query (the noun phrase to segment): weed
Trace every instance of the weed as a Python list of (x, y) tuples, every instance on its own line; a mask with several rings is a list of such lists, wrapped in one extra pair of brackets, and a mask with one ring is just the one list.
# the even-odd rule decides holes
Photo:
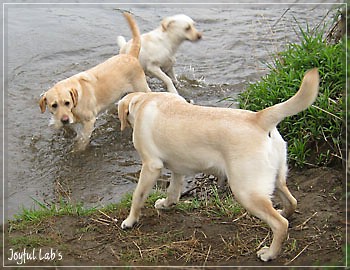
[[(77, 204), (73, 204), (62, 199), (61, 199), (59, 203), (57, 204), (48, 205), (34, 198), (32, 198), (35, 204), (32, 208), (28, 209), (22, 206), (21, 212), (15, 215), (15, 221), (9, 221), (9, 231), (20, 229), (25, 226), (29, 223), (36, 224), (40, 222), (45, 219), (55, 216), (73, 215), (82, 216), (88, 216), (94, 214), (99, 210), (96, 208), (85, 208), (82, 203)], [(101, 209), (100, 210), (107, 213), (111, 213), (115, 210), (121, 210), (130, 209), (132, 201), (132, 193), (126, 193), (118, 204), (109, 204)], [(150, 194), (146, 202), (146, 206), (153, 206), (156, 200), (166, 195), (159, 190), (156, 190)], [(86, 230), (90, 230), (92, 228), (85, 228)]]
[(296, 239), (293, 239), (290, 244), (289, 244), (287, 248), (288, 248), (288, 252), (294, 252), (298, 250), (298, 246), (297, 241)]
[[(131, 207), (132, 199), (132, 193), (126, 193), (121, 199), (117, 205), (115, 205), (116, 209), (120, 209), (129, 208)], [(114, 210), (112, 207), (110, 210)]]
[(26, 248), (33, 248), (48, 245), (46, 244), (51, 244), (53, 241), (53, 239), (46, 237), (39, 236), (33, 235), (29, 235), (31, 236), (18, 236), (10, 238), (9, 241), (10, 245), (17, 250), (20, 250)]
[[(110, 206), (109, 205), (110, 209), (106, 208), (103, 208), (107, 211), (109, 210), (113, 211), (115, 209), (130, 209), (132, 202), (132, 193), (128, 193), (124, 195), (118, 204), (113, 205), (112, 207)], [(146, 201), (145, 204), (146, 207), (153, 207), (156, 200), (160, 198), (165, 196), (165, 193), (159, 189), (156, 189), (151, 192)]]
[(190, 212), (201, 207), (203, 202), (196, 197), (195, 197), (190, 200), (182, 201), (179, 202), (176, 207), (181, 210)]
[(343, 98), (345, 85), (345, 42), (344, 38), (339, 44), (328, 45), (323, 40), (323, 30), (312, 31), (307, 27), (306, 31), (299, 26), (301, 37), (300, 44), (293, 43), (288, 45), (285, 51), (278, 53), (273, 63), (267, 65), (270, 72), (258, 82), (249, 84), (246, 90), (237, 97), (241, 108), (256, 111), (286, 100), (295, 94), (299, 87), (304, 73), (309, 69), (317, 67), (321, 78), (319, 95), (315, 103), (306, 110), (296, 115), (287, 118), (279, 124), (279, 131), (289, 144), (288, 149), (290, 154), (289, 159), (296, 167), (302, 167), (306, 164), (317, 166), (329, 165), (342, 159), (341, 141), (344, 114), (343, 109)]
[(54, 216), (71, 215), (86, 215), (95, 211), (95, 208), (87, 208), (89, 209), (84, 208), (82, 204), (74, 205), (65, 201), (61, 199), (59, 204), (47, 205), (34, 198), (32, 198), (35, 204), (34, 208), (27, 209), (23, 207), (21, 212), (15, 216), (16, 219), (24, 222), (34, 222), (32, 223), (38, 222), (45, 218)]
[(209, 202), (207, 202), (207, 205), (210, 206), (210, 210), (214, 215), (221, 216), (227, 216), (232, 218), (234, 216), (242, 210), (241, 206), (235, 201), (231, 192), (226, 193), (222, 195), (221, 196), (216, 186), (211, 186), (211, 191), (212, 196), (209, 198)]
[(208, 216), (213, 216), (217, 217), (224, 216), (232, 217), (236, 215), (242, 211), (241, 206), (235, 201), (233, 196), (231, 192), (226, 192), (220, 193), (215, 185), (211, 185), (213, 186), (208, 187), (207, 193), (208, 195), (203, 199), (196, 197), (191, 200), (181, 201), (176, 205), (176, 208), (181, 210), (190, 212), (199, 209), (203, 212), (206, 212)]
[(148, 197), (146, 202), (146, 206), (154, 207), (154, 205), (157, 200), (166, 196), (164, 192), (160, 189), (155, 189)]

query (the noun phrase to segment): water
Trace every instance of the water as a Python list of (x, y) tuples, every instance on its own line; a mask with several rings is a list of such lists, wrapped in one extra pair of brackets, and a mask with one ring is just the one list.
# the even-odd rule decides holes
[[(134, 189), (141, 165), (140, 160), (131, 142), (131, 130), (121, 133), (119, 121), (115, 109), (102, 114), (98, 119), (90, 147), (84, 152), (77, 154), (70, 153), (73, 136), (48, 127), (49, 113), (41, 114), (38, 104), (40, 94), (48, 89), (56, 82), (93, 66), (118, 53), (116, 38), (120, 34), (130, 39), (131, 33), (121, 13), (120, 8), (132, 10), (142, 33), (157, 27), (163, 17), (181, 13), (191, 16), (197, 23), (197, 28), (203, 32), (203, 39), (196, 43), (185, 42), (179, 49), (175, 69), (181, 83), (179, 91), (185, 98), (192, 99), (198, 104), (214, 106), (230, 106), (231, 102), (217, 102), (223, 98), (235, 95), (243, 90), (248, 81), (254, 81), (267, 72), (266, 63), (289, 42), (296, 42), (300, 39), (293, 15), (304, 29), (308, 23), (311, 28), (323, 23), (330, 7), (325, 5), (219, 5), (174, 6), (140, 5), (128, 6), (106, 5), (50, 5), (6, 5), (5, 10), (5, 146), (5, 207), (8, 217), (12, 217), (22, 206), (31, 207), (34, 199), (46, 203), (57, 202), (61, 196), (76, 202), (82, 202), (87, 206), (101, 206), (111, 202), (117, 202), (123, 194)], [(157, 80), (150, 79), (150, 87), (156, 91), (164, 91), (163, 85)]]

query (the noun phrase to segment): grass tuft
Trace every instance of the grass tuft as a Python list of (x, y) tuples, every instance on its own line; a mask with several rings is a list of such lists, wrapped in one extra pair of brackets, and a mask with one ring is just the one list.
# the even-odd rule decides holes
[(342, 131), (344, 123), (343, 98), (345, 94), (345, 38), (340, 43), (328, 45), (323, 39), (324, 30), (311, 31), (307, 26), (306, 30), (299, 27), (301, 34), (300, 44), (293, 43), (288, 45), (286, 50), (277, 54), (273, 63), (267, 65), (270, 72), (259, 81), (248, 85), (247, 90), (238, 95), (238, 100), (240, 108), (254, 111), (258, 111), (272, 105), (285, 101), (296, 93), (299, 88), (303, 76), (307, 70), (317, 67), (320, 74), (320, 92), (315, 103), (306, 110), (296, 115), (287, 118), (279, 124), (279, 131), (288, 143), (288, 149), (290, 162), (297, 167), (302, 167), (306, 164), (314, 166), (324, 166), (342, 162), (343, 157), (342, 152)]
[(46, 204), (34, 198), (31, 199), (35, 202), (35, 206), (29, 209), (23, 207), (20, 212), (14, 216), (17, 221), (21, 221), (23, 223), (31, 222), (32, 223), (40, 222), (43, 219), (55, 216), (72, 215), (76, 215), (80, 216), (87, 215), (96, 211), (96, 208), (84, 208), (82, 204), (77, 204), (75, 205), (65, 201), (65, 200), (61, 199), (59, 204), (46, 205)]
[(208, 188), (208, 194), (205, 198), (201, 199), (197, 197), (184, 201), (180, 200), (180, 201), (176, 206), (176, 208), (180, 209), (187, 212), (192, 212), (198, 209), (202, 212), (206, 212), (208, 216), (218, 217), (227, 216), (231, 218), (242, 212), (243, 208), (237, 202), (234, 198), (232, 192), (220, 192), (217, 187), (217, 186), (213, 185)]

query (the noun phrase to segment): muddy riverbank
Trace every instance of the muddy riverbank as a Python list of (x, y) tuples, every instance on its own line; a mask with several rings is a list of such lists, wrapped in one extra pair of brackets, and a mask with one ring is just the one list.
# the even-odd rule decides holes
[[(5, 259), (11, 258), (11, 248), (19, 252), (26, 248), (27, 252), (53, 252), (57, 255), (52, 261), (28, 260), (25, 265), (40, 266), (47, 265), (70, 266), (167, 266), (172, 265), (185, 267), (190, 266), (213, 266), (209, 269), (217, 269), (221, 266), (245, 266), (315, 266), (337, 266), (345, 265), (345, 234), (346, 224), (345, 220), (344, 175), (341, 169), (319, 168), (290, 172), (289, 183), (291, 191), (298, 201), (298, 209), (290, 219), (288, 239), (284, 243), (281, 255), (274, 261), (265, 263), (258, 260), (255, 252), (262, 246), (269, 245), (271, 238), (271, 231), (264, 223), (248, 214), (243, 208), (232, 215), (220, 212), (217, 205), (211, 203), (190, 209), (178, 206), (166, 211), (156, 211), (149, 202), (145, 208), (139, 224), (131, 230), (120, 230), (121, 221), (127, 216), (129, 208), (125, 207), (86, 216), (66, 215), (47, 218), (33, 224), (24, 226), (17, 222), (10, 223), (8, 227), (10, 243), (5, 249)], [(208, 190), (208, 184), (196, 195), (205, 194)], [(196, 200), (192, 197), (183, 197), (182, 202)], [(8, 264), (15, 265), (16, 260), (7, 260)], [(225, 199), (225, 191), (220, 191), (220, 197)], [(277, 207), (280, 202), (274, 201)]]

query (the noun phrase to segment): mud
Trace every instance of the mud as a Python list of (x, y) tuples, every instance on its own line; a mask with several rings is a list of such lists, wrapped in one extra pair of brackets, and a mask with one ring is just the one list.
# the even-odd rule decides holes
[[(152, 205), (146, 205), (140, 221), (134, 229), (124, 231), (120, 229), (121, 222), (127, 216), (129, 209), (121, 209), (106, 213), (100, 212), (89, 217), (67, 216), (51, 218), (33, 226), (11, 231), (9, 237), (13, 239), (30, 235), (34, 238), (50, 239), (47, 243), (43, 242), (39, 245), (16, 247), (20, 249), (25, 247), (29, 250), (36, 249), (48, 250), (52, 249), (61, 252), (62, 260), (48, 263), (40, 261), (31, 261), (26, 265), (91, 266), (164, 266), (181, 266), (182, 270), (189, 266), (212, 266), (208, 269), (218, 269), (222, 266), (241, 266), (241, 270), (249, 266), (311, 266), (315, 267), (345, 265), (345, 232), (346, 228), (345, 215), (344, 174), (341, 169), (319, 168), (291, 172), (288, 183), (291, 191), (298, 201), (298, 209), (290, 219), (288, 239), (284, 243), (282, 252), (276, 260), (269, 262), (261, 262), (256, 256), (256, 251), (263, 246), (269, 245), (272, 237), (270, 229), (258, 219), (252, 216), (243, 209), (233, 217), (218, 214), (209, 206), (189, 211), (182, 210), (177, 207), (164, 211), (156, 211)], [(194, 198), (182, 198), (182, 200), (190, 200)], [(280, 202), (275, 201), (277, 208)]]

